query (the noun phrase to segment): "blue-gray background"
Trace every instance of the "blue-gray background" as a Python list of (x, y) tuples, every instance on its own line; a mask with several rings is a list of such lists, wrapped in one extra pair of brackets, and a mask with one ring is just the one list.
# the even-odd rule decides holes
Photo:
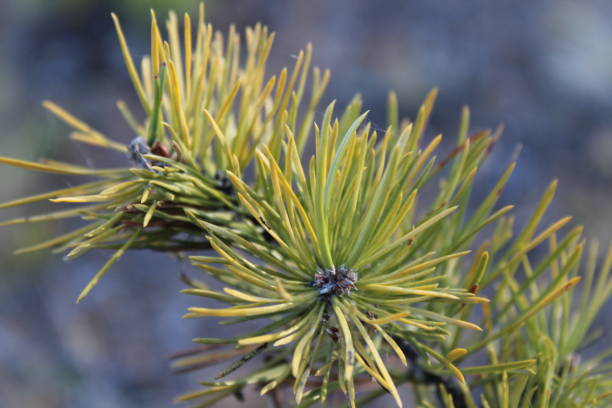
[[(504, 203), (518, 204), (518, 216), (531, 209), (548, 182), (558, 176), (561, 184), (549, 220), (572, 213), (588, 234), (607, 243), (612, 237), (609, 203), (612, 198), (612, 2), (606, 1), (390, 1), (341, 0), (275, 1), (211, 1), (207, 1), (207, 18), (218, 29), (225, 31), (232, 22), (240, 28), (262, 21), (278, 33), (271, 59), (271, 73), (293, 62), (292, 56), (310, 40), (314, 46), (314, 60), (319, 66), (332, 69), (332, 81), (324, 100), (338, 99), (342, 106), (356, 92), (361, 93), (376, 125), (383, 127), (387, 90), (397, 90), (403, 115), (411, 117), (430, 87), (440, 87), (440, 94), (431, 123), (431, 134), (441, 132), (454, 136), (463, 103), (471, 107), (475, 130), (505, 124), (504, 135), (479, 181), (489, 187), (519, 143), (523, 148), (518, 168), (504, 194)], [(194, 300), (177, 294), (182, 285), (177, 278), (181, 271), (191, 269), (183, 262), (160, 254), (136, 253), (127, 255), (80, 306), (73, 304), (77, 294), (109, 254), (95, 253), (71, 263), (63, 263), (60, 256), (40, 252), (30, 256), (12, 256), (15, 249), (57, 234), (74, 223), (0, 228), (0, 407), (166, 407), (177, 393), (186, 390), (211, 374), (170, 376), (166, 357), (172, 352), (189, 347), (191, 337), (217, 334), (218, 326), (178, 319)], [(171, 2), (178, 12), (195, 11), (195, 1), (1, 0), (0, 7), (0, 154), (28, 159), (47, 157), (98, 165), (121, 161), (100, 156), (98, 151), (69, 142), (66, 127), (40, 107), (41, 100), (51, 98), (110, 136), (126, 142), (132, 137), (114, 105), (118, 98), (137, 106), (120, 54), (108, 12), (118, 12), (133, 52), (137, 58), (148, 51), (148, 8), (156, 7), (161, 18)], [(72, 179), (4, 167), (0, 168), (0, 201), (76, 183)], [(1, 211), (0, 219), (50, 208), (45, 204)], [(250, 399), (247, 406), (266, 406), (266, 400)]]

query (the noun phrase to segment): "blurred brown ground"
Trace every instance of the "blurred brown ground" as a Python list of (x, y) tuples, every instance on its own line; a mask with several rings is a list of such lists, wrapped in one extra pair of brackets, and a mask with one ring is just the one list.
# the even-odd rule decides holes
[[(325, 100), (337, 99), (342, 107), (356, 91), (361, 94), (376, 126), (384, 127), (386, 92), (397, 90), (403, 115), (412, 117), (428, 89), (437, 86), (441, 91), (430, 126), (430, 135), (441, 132), (454, 138), (462, 104), (471, 106), (474, 130), (505, 124), (504, 136), (479, 179), (484, 188), (490, 187), (518, 143), (524, 146), (518, 168), (504, 194), (503, 202), (517, 204), (517, 218), (531, 210), (548, 181), (558, 176), (561, 185), (549, 221), (569, 213), (586, 226), (587, 235), (608, 243), (612, 237), (612, 70), (612, 3), (606, 0), (525, 2), (476, 0), (459, 2), (338, 0), (280, 1), (207, 1), (207, 19), (224, 32), (232, 22), (240, 28), (261, 21), (278, 33), (269, 73), (293, 62), (293, 56), (311, 40), (316, 64), (332, 70), (332, 81)], [(190, 266), (168, 256), (138, 252), (130, 254), (114, 267), (83, 304), (75, 306), (76, 295), (107, 256), (97, 252), (71, 263), (63, 263), (59, 255), (12, 256), (13, 250), (61, 232), (70, 225), (66, 223), (0, 228), (0, 330), (0, 407), (168, 407), (176, 393), (188, 390), (217, 369), (186, 376), (170, 376), (166, 355), (189, 346), (191, 337), (219, 334), (217, 325), (178, 318), (193, 301), (176, 293), (182, 286), (177, 277)], [(139, 57), (148, 51), (148, 7), (155, 6), (162, 17), (170, 1), (1, 0), (0, 7), (0, 154), (27, 159), (50, 157), (103, 166), (119, 163), (123, 158), (100, 156), (99, 151), (70, 143), (65, 126), (41, 109), (40, 101), (51, 98), (112, 137), (126, 142), (132, 137), (115, 107), (115, 99), (137, 106), (117, 45), (109, 12), (119, 13), (134, 56)], [(76, 182), (72, 179), (33, 173), (3, 166), (0, 170), (0, 202)], [(2, 211), (0, 220), (50, 207), (44, 205)], [(177, 12), (194, 11), (197, 2), (182, 0), (172, 2)], [(267, 406), (264, 400), (248, 398), (245, 404), (228, 400), (223, 406)], [(598, 322), (610, 331), (610, 304)]]

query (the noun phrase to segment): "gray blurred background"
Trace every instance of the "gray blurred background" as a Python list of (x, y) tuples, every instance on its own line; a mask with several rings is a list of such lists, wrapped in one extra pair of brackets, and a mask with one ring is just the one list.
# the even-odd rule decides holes
[[(313, 42), (315, 64), (332, 70), (332, 81), (324, 100), (338, 99), (341, 106), (359, 91), (376, 125), (384, 128), (386, 94), (391, 88), (397, 91), (403, 116), (412, 117), (429, 88), (441, 88), (430, 126), (430, 135), (441, 132), (454, 139), (462, 105), (471, 106), (474, 130), (505, 124), (505, 133), (479, 180), (481, 185), (490, 188), (517, 145), (523, 145), (519, 166), (503, 196), (503, 203), (517, 203), (519, 216), (530, 210), (549, 181), (558, 176), (561, 184), (549, 220), (573, 213), (576, 222), (585, 224), (588, 235), (607, 243), (611, 238), (612, 156), (612, 1), (522, 1), (501, 1), (368, 1), (362, 0), (254, 1), (211, 1), (206, 1), (208, 21), (224, 32), (232, 22), (240, 28), (261, 21), (278, 33), (271, 57), (270, 74), (293, 62), (293, 56), (309, 41)], [(211, 375), (207, 372), (180, 376), (169, 374), (167, 355), (191, 346), (190, 338), (219, 335), (217, 326), (178, 318), (194, 300), (176, 293), (183, 287), (178, 278), (181, 271), (195, 274), (186, 263), (165, 255), (138, 252), (126, 255), (82, 304), (74, 305), (77, 294), (109, 254), (95, 252), (70, 264), (45, 252), (13, 257), (13, 250), (59, 233), (74, 224), (49, 224), (0, 228), (0, 407), (168, 407), (175, 396)], [(99, 155), (99, 151), (69, 142), (68, 128), (41, 108), (41, 100), (51, 98), (93, 126), (123, 142), (133, 138), (114, 105), (117, 98), (138, 106), (122, 61), (109, 13), (118, 12), (135, 58), (148, 52), (148, 8), (155, 7), (162, 18), (171, 4), (178, 12), (195, 11), (196, 1), (0, 0), (0, 155), (31, 159), (49, 157), (100, 166), (122, 161)], [(74, 179), (0, 167), (0, 201), (74, 184)], [(0, 220), (51, 207), (46, 204), (1, 211)], [(266, 406), (266, 400), (252, 399), (244, 405), (229, 400), (223, 406)]]

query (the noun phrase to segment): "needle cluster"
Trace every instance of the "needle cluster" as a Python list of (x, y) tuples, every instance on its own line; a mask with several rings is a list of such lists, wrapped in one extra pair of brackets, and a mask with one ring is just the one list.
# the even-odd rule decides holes
[(70, 138), (122, 155), (125, 166), (111, 169), (95, 169), (49, 160), (36, 162), (0, 157), (1, 163), (32, 170), (96, 178), (85, 183), (0, 204), (4, 208), (45, 200), (74, 204), (74, 208), (4, 221), (3, 225), (81, 217), (85, 226), (20, 252), (51, 248), (73, 259), (95, 248), (116, 250), (77, 298), (82, 300), (126, 250), (143, 249), (191, 253), (190, 262), (224, 286), (215, 291), (197, 279), (187, 278), (184, 293), (195, 297), (185, 318), (221, 318), (221, 324), (250, 324), (236, 329), (234, 337), (193, 339), (203, 347), (176, 356), (172, 366), (180, 372), (226, 362), (214, 380), (201, 382), (203, 388), (178, 398), (204, 408), (253, 386), (279, 406), (284, 388), (293, 388), (292, 402), (302, 408), (329, 401), (331, 394), (342, 393), (350, 406), (360, 406), (388, 394), (397, 406), (403, 405), (400, 387), (408, 384), (418, 406), (469, 407), (578, 407), (607, 406), (611, 396), (610, 349), (589, 359), (580, 358), (582, 349), (597, 338), (591, 324), (612, 293), (612, 247), (600, 254), (599, 243), (583, 239), (581, 226), (570, 227), (570, 216), (547, 224), (543, 222), (558, 182), (550, 183), (530, 216), (515, 224), (511, 205), (498, 206), (499, 198), (516, 165), (513, 157), (485, 196), (475, 200), (472, 193), (480, 170), (500, 136), (501, 130), (469, 131), (469, 110), (464, 108), (452, 149), (440, 154), (442, 137), (426, 134), (437, 91), (430, 92), (413, 120), (400, 120), (397, 96), (389, 95), (387, 127), (381, 131), (371, 126), (358, 95), (340, 112), (333, 101), (324, 108), (322, 118), (314, 119), (330, 74), (311, 67), (311, 46), (299, 53), (292, 68), (268, 77), (265, 64), (275, 36), (260, 24), (246, 30), (243, 42), (232, 26), (226, 38), (205, 22), (203, 5), (196, 26), (186, 14), (180, 31), (177, 14), (170, 13), (165, 40), (152, 12), (151, 51), (137, 70), (117, 17), (113, 16), (124, 58), (145, 118), (141, 123), (121, 100), (117, 106), (134, 133), (116, 142), (48, 100), (44, 105), (74, 129)]

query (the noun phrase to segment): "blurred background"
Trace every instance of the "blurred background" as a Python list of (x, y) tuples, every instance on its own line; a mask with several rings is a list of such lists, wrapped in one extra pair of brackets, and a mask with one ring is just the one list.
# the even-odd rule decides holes
[[(386, 95), (391, 88), (398, 93), (402, 115), (412, 118), (428, 89), (441, 88), (430, 126), (430, 136), (440, 132), (454, 138), (463, 104), (471, 106), (473, 130), (505, 125), (505, 131), (479, 181), (484, 188), (490, 188), (518, 144), (522, 146), (521, 159), (501, 202), (518, 204), (517, 216), (532, 210), (543, 189), (556, 176), (561, 182), (549, 221), (571, 213), (586, 227), (587, 235), (608, 243), (612, 237), (612, 100), (612, 1), (526, 1), (521, 8), (513, 0), (445, 2), (385, 0), (233, 1), (207, 0), (207, 20), (224, 32), (232, 22), (240, 28), (261, 21), (278, 33), (271, 57), (270, 74), (293, 62), (293, 56), (311, 40), (316, 64), (332, 70), (332, 80), (324, 101), (337, 99), (342, 106), (358, 91), (377, 126), (384, 127)], [(191, 346), (191, 337), (217, 336), (218, 327), (179, 318), (193, 300), (176, 294), (183, 286), (177, 276), (190, 267), (183, 261), (161, 254), (133, 253), (126, 255), (82, 304), (74, 305), (77, 294), (109, 254), (94, 252), (70, 264), (46, 252), (14, 257), (13, 250), (62, 232), (70, 223), (0, 228), (0, 407), (167, 407), (178, 393), (186, 391), (211, 374), (171, 375), (166, 356)], [(68, 128), (41, 108), (42, 99), (52, 99), (112, 138), (128, 142), (132, 137), (114, 104), (120, 98), (136, 108), (137, 102), (122, 61), (109, 12), (118, 13), (135, 59), (148, 52), (150, 6), (165, 17), (170, 2), (177, 12), (196, 12), (196, 1), (95, 0), (0, 0), (0, 155), (33, 160), (47, 157), (100, 166), (114, 163), (95, 150), (69, 142)], [(0, 171), (0, 201), (70, 185), (76, 180), (1, 166)], [(2, 210), (0, 220), (49, 208), (48, 203), (23, 209)], [(255, 399), (244, 405), (229, 400), (224, 406), (266, 406), (267, 401)]]

